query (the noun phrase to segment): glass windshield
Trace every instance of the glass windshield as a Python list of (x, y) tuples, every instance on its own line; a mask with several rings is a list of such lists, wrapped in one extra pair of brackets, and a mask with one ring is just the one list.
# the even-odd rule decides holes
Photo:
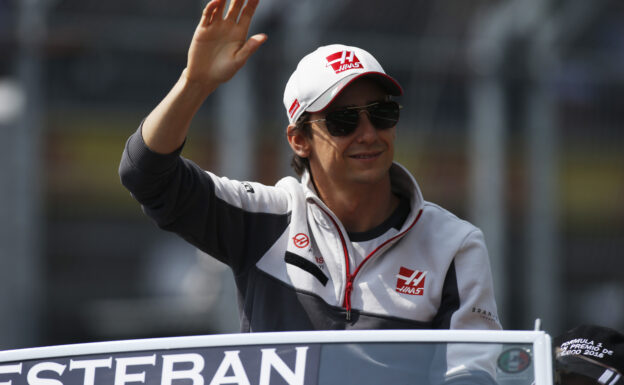
[[(535, 376), (532, 344), (477, 343), (390, 342), (294, 342), (286, 343), (197, 347), (132, 351), (80, 354), (71, 347), (64, 349), (65, 354), (39, 355), (34, 359), (7, 360), (0, 363), (0, 385), (215, 385), (219, 384), (264, 385), (381, 385), (533, 385)], [(551, 385), (539, 382), (534, 385)]]
[(531, 344), (458, 343), (346, 343), (322, 345), (320, 352), (319, 373), (318, 384), (349, 384), (368, 385), (389, 384), (396, 385), (433, 384), (471, 384), (532, 385), (534, 380)]

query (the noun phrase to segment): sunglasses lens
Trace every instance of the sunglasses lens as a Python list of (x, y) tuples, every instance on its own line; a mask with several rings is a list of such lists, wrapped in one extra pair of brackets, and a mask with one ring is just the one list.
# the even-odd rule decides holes
[(338, 110), (330, 112), (326, 116), (326, 125), (329, 133), (334, 136), (347, 136), (354, 132), (358, 124), (359, 115), (357, 110), (343, 109), (345, 110)]
[[(325, 118), (327, 130), (332, 136), (347, 136), (354, 132), (358, 125), (360, 116), (360, 109), (352, 108), (348, 108), (340, 110), (336, 110), (328, 113)], [(366, 108), (371, 122), (376, 129), (387, 129), (395, 126), (399, 119), (399, 114), (400, 108), (397, 102), (382, 102), (374, 104)]]
[(377, 129), (386, 129), (390, 128), (394, 126), (398, 123), (400, 110), (399, 105), (395, 102), (383, 102), (370, 107), (368, 110), (371, 122)]

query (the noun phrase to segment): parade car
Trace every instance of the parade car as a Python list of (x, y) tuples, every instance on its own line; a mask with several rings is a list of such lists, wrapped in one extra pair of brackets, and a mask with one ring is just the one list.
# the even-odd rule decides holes
[(552, 385), (552, 364), (550, 336), (542, 331), (367, 330), (363, 331), (324, 331), (236, 334), (128, 340), (20, 349), (0, 352), (0, 385), (215, 385), (219, 384), (270, 385), (284, 384), (313, 385), (371, 385), (390, 384), (394, 385), (485, 384), (516, 385)]

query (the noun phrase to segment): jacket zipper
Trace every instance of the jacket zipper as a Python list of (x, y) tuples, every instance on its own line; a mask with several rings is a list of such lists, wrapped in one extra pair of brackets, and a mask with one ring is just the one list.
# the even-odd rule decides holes
[(388, 244), (408, 232), (418, 221), (422, 213), (422, 209), (420, 209), (415, 219), (406, 230), (385, 241), (369, 254), (360, 264), (356, 269), (352, 275), (350, 272), (350, 263), (348, 250), (345, 238), (339, 226), (332, 216), (319, 205), (317, 204), (325, 213), (329, 217), (336, 228), (339, 234), (345, 258), (346, 270), (346, 277), (345, 298), (342, 306), (346, 309), (346, 320), (351, 321), (351, 293), (353, 289), (353, 283), (358, 273), (362, 267), (375, 253)]
[(348, 303), (349, 307), (347, 311), (347, 320), (350, 320), (350, 310), (351, 306), (350, 295), (352, 291), (353, 282), (355, 278), (366, 262), (372, 258), (374, 254), (390, 243), (396, 239), (401, 237), (414, 226), (419, 219), (422, 213), (422, 208), (417, 215), (415, 219), (406, 230), (385, 241), (385, 242), (380, 245), (368, 255), (366, 257), (360, 264), (352, 275), (347, 275), (347, 289), (345, 295), (345, 302)]

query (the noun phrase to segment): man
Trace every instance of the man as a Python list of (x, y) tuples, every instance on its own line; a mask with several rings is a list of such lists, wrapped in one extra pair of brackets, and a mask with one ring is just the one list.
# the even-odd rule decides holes
[(190, 46), (187, 65), (175, 86), (129, 139), (119, 168), (122, 182), (161, 228), (174, 232), (232, 268), (237, 286), (242, 331), (279, 331), (290, 330), (422, 328), (500, 329), (493, 293), (488, 257), (482, 234), (477, 228), (422, 198), (418, 185), (408, 171), (392, 161), (400, 105), (390, 99), (403, 92), (397, 82), (385, 73), (375, 58), (360, 48), (336, 45), (322, 47), (302, 59), (285, 88), (284, 101), (289, 120), (286, 132), (302, 180), (286, 177), (273, 186), (230, 180), (202, 170), (195, 164), (179, 156), (191, 121), (203, 101), (223, 83), (230, 79), (267, 37), (261, 34), (246, 38), (257, 0), (233, 0), (225, 13), (225, 0), (213, 0), (207, 4)]
[(556, 383), (560, 385), (620, 385), (624, 383), (624, 335), (613, 329), (596, 325), (580, 325), (553, 339), (555, 358), (555, 371)]

